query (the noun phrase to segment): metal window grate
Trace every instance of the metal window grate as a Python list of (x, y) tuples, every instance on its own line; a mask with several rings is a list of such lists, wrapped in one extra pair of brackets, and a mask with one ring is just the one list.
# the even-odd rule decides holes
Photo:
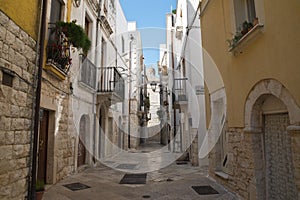
[(219, 192), (218, 192), (213, 188), (209, 185), (205, 186), (192, 186), (192, 189), (195, 191), (200, 195), (206, 195), (219, 194)]
[(123, 178), (121, 180), (119, 184), (146, 184), (147, 173), (142, 173), (144, 174), (125, 174)]
[(84, 184), (77, 182), (78, 183), (74, 183), (63, 185), (63, 186), (73, 191), (76, 191), (90, 188), (90, 187)]
[(2, 83), (2, 84), (7, 86), (12, 87), (13, 85), (13, 80), (14, 76), (9, 73), (8, 73), (4, 71), (3, 70)]

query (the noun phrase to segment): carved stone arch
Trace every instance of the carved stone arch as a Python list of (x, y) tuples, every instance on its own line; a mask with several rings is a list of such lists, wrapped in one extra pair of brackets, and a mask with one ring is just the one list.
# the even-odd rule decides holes
[(267, 79), (261, 81), (255, 85), (249, 94), (245, 106), (245, 130), (250, 132), (261, 131), (261, 119), (260, 121), (261, 112), (259, 107), (268, 96), (268, 95), (272, 95), (276, 97), (283, 102), (287, 109), (289, 116), (290, 124), (295, 124), (300, 121), (300, 109), (291, 95), (287, 89), (278, 81), (274, 79)]
[[(289, 129), (296, 127), (300, 121), (300, 109), (294, 99), (285, 86), (275, 79), (266, 79), (257, 83), (250, 92), (245, 104), (245, 127), (244, 132), (249, 135), (252, 141), (254, 172), (253, 180), (250, 181), (250, 187), (256, 188), (250, 194), (259, 199), (265, 199), (268, 197), (267, 178), (266, 174), (269, 174), (268, 168), (264, 168), (269, 159), (266, 156), (266, 146), (271, 143), (266, 142), (266, 130), (264, 116), (271, 114), (276, 114), (285, 113), (288, 117), (287, 127), (285, 131), (282, 131), (283, 134), (292, 132)], [(292, 158), (293, 166), (297, 166), (300, 162), (294, 157), (297, 153), (298, 146), (291, 143), (289, 143), (292, 149), (291, 153), (294, 158)], [(272, 101), (273, 103), (277, 101), (279, 106), (274, 107), (271, 113), (266, 113), (264, 109), (266, 104)], [(300, 180), (300, 177), (296, 177), (299, 171), (296, 167), (293, 168), (296, 180)], [(298, 192), (300, 187), (298, 183)], [(294, 137), (292, 133), (292, 138)]]

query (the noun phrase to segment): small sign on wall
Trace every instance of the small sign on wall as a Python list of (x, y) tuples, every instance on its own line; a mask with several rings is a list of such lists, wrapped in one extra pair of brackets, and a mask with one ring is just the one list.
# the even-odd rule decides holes
[(195, 87), (196, 95), (204, 95), (205, 91), (204, 86), (198, 85), (196, 86)]

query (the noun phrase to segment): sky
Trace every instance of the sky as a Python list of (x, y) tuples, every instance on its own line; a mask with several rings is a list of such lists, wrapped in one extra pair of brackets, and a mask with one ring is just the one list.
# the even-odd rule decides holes
[(155, 65), (159, 59), (159, 44), (165, 44), (165, 38), (166, 18), (166, 14), (171, 12), (171, 10), (176, 8), (177, 0), (120, 0), (120, 2), (127, 20), (128, 21), (136, 21), (138, 30), (141, 32), (142, 41), (144, 57), (144, 61), (147, 66)]

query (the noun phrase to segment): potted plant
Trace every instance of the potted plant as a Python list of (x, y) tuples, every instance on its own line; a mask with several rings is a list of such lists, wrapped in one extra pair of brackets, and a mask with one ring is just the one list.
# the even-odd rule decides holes
[(69, 43), (70, 43), (75, 47), (79, 49), (82, 49), (85, 54), (87, 53), (91, 46), (91, 42), (85, 32), (82, 27), (76, 24), (76, 21), (69, 22), (59, 21), (55, 23), (55, 31), (62, 32), (64, 33), (67, 38)]
[(45, 189), (45, 185), (44, 181), (38, 179), (36, 182), (36, 200), (41, 200)]

